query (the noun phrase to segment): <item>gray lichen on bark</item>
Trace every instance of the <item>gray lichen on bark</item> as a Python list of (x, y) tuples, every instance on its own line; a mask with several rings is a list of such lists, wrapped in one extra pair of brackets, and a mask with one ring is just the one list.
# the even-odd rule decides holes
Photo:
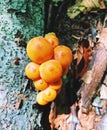
[[(6, 0), (4, 1), (0, 1), (0, 130), (26, 130), (28, 129), (33, 130), (34, 128), (38, 129), (41, 127), (40, 122), (41, 114), (39, 114), (37, 110), (32, 110), (32, 106), (35, 102), (36, 92), (26, 89), (27, 83), (28, 85), (28, 80), (25, 76), (24, 69), (26, 65), (29, 61), (26, 54), (26, 50), (23, 46), (19, 46), (19, 41), (15, 42), (15, 38), (22, 39), (23, 39), (26, 44), (31, 38), (35, 36), (40, 35), (42, 36), (44, 32), (44, 0), (40, 0), (36, 1), (34, 0)], [(23, 103), (19, 109), (15, 109), (15, 105), (19, 100), (19, 98), (15, 95), (19, 95), (17, 94), (22, 94), (26, 100), (21, 100), (22, 104)], [(15, 65), (14, 62), (15, 58), (19, 58), (19, 65)]]

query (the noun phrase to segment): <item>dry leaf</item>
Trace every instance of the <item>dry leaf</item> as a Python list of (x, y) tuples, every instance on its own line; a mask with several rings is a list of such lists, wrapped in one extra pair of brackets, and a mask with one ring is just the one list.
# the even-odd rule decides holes
[(104, 1), (105, 0), (99, 0), (100, 9), (106, 9), (106, 7)]
[[(54, 120), (55, 128), (59, 130), (59, 128), (64, 128), (65, 128), (66, 120), (69, 116), (69, 114), (60, 114), (62, 115), (57, 115), (56, 119)], [(63, 129), (63, 130), (64, 130), (65, 129)]]
[(77, 52), (77, 67), (78, 65), (82, 59), (83, 55), (83, 49), (84, 48), (80, 47)]
[(14, 97), (18, 97), (17, 98), (22, 100), (25, 101), (28, 99), (22, 94), (14, 94)]
[(93, 111), (89, 112), (89, 114), (85, 114), (80, 111), (82, 110), (79, 110), (78, 115), (79, 120), (81, 124), (81, 126), (84, 128), (81, 130), (85, 129), (83, 130), (91, 130), (95, 127), (94, 126), (95, 112)]
[(54, 121), (56, 117), (56, 107), (54, 102), (52, 102), (50, 111), (49, 116), (49, 121), (51, 129), (53, 130), (55, 125), (54, 122)]
[(80, 41), (79, 44), (80, 44), (77, 52), (77, 57), (76, 72), (76, 78), (82, 77), (86, 71), (89, 63), (90, 62), (90, 58), (92, 55), (92, 50), (90, 46), (89, 41), (86, 39), (84, 39)]

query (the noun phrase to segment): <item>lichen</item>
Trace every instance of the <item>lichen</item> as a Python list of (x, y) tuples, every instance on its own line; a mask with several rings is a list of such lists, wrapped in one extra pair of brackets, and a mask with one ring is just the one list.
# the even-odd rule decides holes
[[(0, 129), (11, 130), (25, 130), (29, 129), (32, 130), (37, 127), (41, 127), (40, 125), (38, 126), (40, 120), (40, 116), (38, 116), (38, 111), (32, 109), (32, 106), (35, 102), (36, 92), (26, 89), (27, 83), (28, 85), (28, 80), (25, 75), (24, 70), (24, 69), (26, 65), (29, 61), (26, 54), (26, 50), (23, 46), (19, 46), (17, 41), (16, 43), (15, 38), (22, 38), (25, 42), (26, 43), (33, 37), (37, 35), (43, 35), (44, 33), (44, 1), (42, 0), (35, 1), (33, 0), (13, 0), (15, 1), (10, 0), (6, 0), (4, 1), (0, 1), (0, 62), (0, 114)], [(22, 107), (18, 109), (15, 109), (14, 105), (18, 100), (18, 98), (14, 96), (16, 94), (22, 94), (28, 99), (25, 101), (23, 101)], [(20, 58), (19, 65), (14, 65), (14, 59), (16, 58)], [(21, 35), (17, 36), (16, 35), (19, 31)]]

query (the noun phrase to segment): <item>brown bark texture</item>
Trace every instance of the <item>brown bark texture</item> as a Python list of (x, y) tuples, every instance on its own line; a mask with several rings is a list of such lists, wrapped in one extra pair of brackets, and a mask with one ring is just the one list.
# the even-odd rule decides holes
[(89, 107), (93, 97), (99, 85), (100, 84), (107, 66), (107, 44), (106, 46), (107, 38), (107, 28), (103, 28), (100, 34), (100, 35), (99, 39), (97, 43), (98, 43), (95, 49), (94, 50), (94, 54), (93, 52), (92, 58), (89, 65), (88, 69), (86, 73), (86, 75), (88, 75), (86, 79), (85, 77), (84, 83), (83, 81), (82, 87), (79, 91), (81, 94), (81, 99), (83, 110), (84, 112), (88, 112), (90, 107)]

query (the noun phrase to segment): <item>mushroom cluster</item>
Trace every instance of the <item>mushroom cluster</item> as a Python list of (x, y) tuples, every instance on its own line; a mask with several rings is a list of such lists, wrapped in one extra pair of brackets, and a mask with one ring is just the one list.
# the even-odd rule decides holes
[(25, 69), (25, 73), (27, 77), (31, 80), (33, 80), (33, 83), (35, 88), (38, 92), (37, 96), (36, 97), (36, 102), (41, 105), (45, 105), (50, 102), (54, 100), (59, 92), (60, 92), (63, 82), (62, 81), (62, 77), (68, 73), (68, 71), (69, 67), (72, 62), (73, 57), (72, 52), (70, 48), (64, 45), (60, 45), (59, 40), (55, 33), (52, 32), (45, 35), (44, 37), (40, 36), (35, 37), (31, 39), (28, 43), (26, 48), (27, 54), (27, 55), (31, 61), (31, 62), (26, 65)]

